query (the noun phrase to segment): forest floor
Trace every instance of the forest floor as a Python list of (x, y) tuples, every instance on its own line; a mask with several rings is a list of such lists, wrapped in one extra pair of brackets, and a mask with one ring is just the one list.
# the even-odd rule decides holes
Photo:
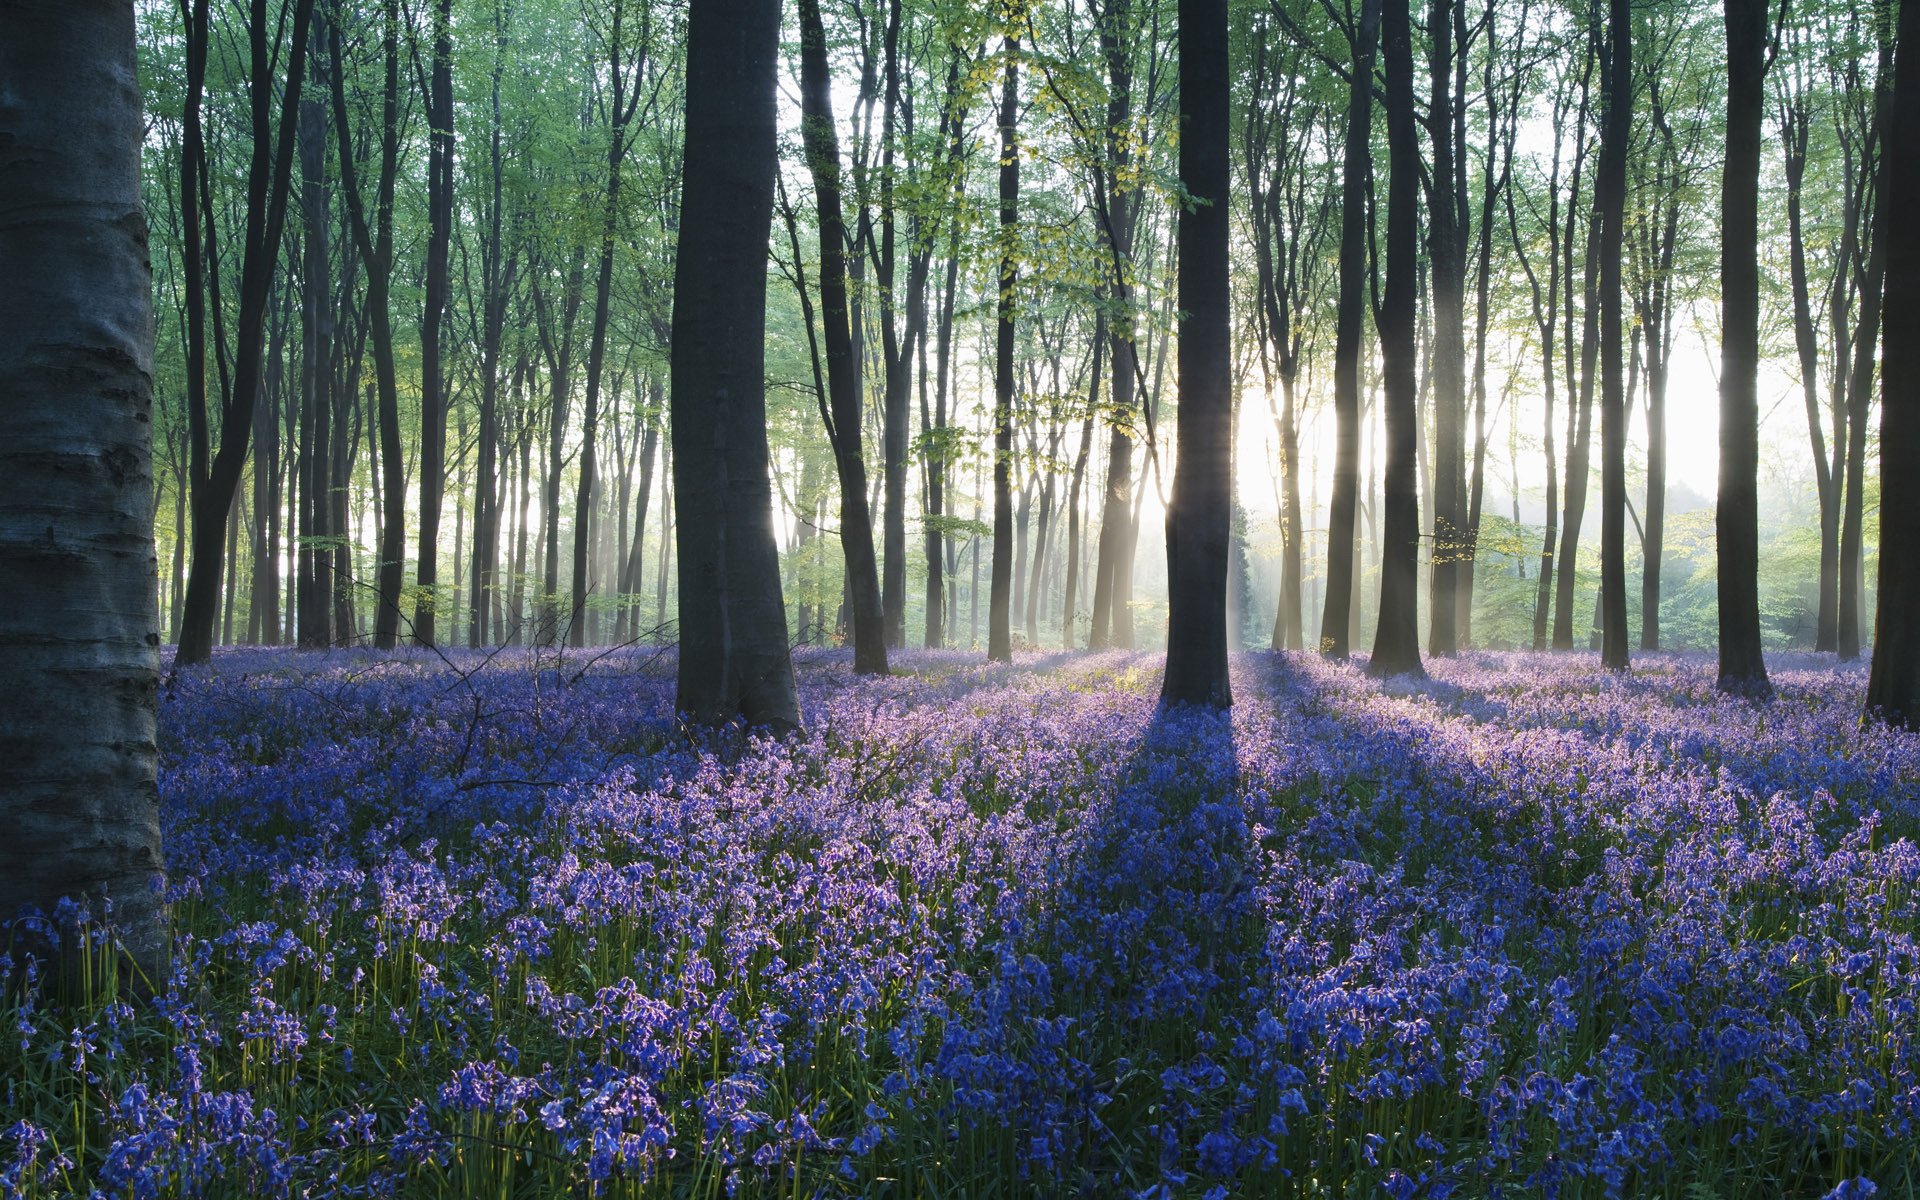
[(162, 813), (178, 938), (159, 1002), (0, 1000), (0, 1195), (803, 1196), (1858, 1196), (1920, 1189), (1913, 1121), (1920, 1102), (1920, 739), (1858, 721), (1864, 673), (1809, 656), (1774, 660), (1779, 699), (1764, 708), (1718, 696), (1709, 659), (1648, 655), (1623, 679), (1586, 656), (1476, 654), (1434, 664), (1431, 682), (1380, 684), (1311, 656), (1252, 654), (1237, 662), (1232, 717), (1155, 713), (1155, 656), (1030, 656), (1000, 668), (957, 653), (904, 654), (895, 678), (859, 681), (840, 655), (800, 654), (805, 735), (692, 748), (672, 720), (672, 659), (630, 651), (473, 654), (235, 651), (180, 679), (162, 703)]

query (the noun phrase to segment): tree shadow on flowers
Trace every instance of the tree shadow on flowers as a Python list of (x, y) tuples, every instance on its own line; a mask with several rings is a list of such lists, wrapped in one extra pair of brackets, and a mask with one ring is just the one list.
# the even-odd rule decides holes
[(1233, 1105), (1215, 1033), (1246, 977), (1246, 956), (1260, 951), (1260, 922), (1231, 713), (1183, 707), (1155, 711), (1109, 791), (1080, 813), (1040, 922), (1003, 946), (983, 1003), (982, 1020), (965, 1033), (968, 1066), (993, 1069), (973, 1077), (992, 1086), (972, 1096), (1011, 1137), (1008, 1173), (1062, 1194), (1144, 1194), (1202, 1163), (1201, 1141), (1222, 1128), (1224, 1109)]

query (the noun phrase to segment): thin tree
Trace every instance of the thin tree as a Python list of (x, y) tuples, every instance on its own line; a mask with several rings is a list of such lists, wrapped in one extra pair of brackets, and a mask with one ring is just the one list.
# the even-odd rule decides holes
[(9, 833), (0, 854), (0, 920), (32, 907), (51, 914), (60, 898), (78, 898), (99, 918), (109, 903), (127, 956), (152, 988), (164, 987), (168, 956), (156, 783), (156, 714), (159, 634), (151, 456), (152, 288), (140, 185), (142, 98), (136, 74), (134, 6), (127, 0), (73, 0), (68, 3), (0, 6), (0, 221), (0, 329), (0, 549), (0, 639), (7, 647), (0, 699), (0, 818)]
[[(188, 321), (187, 358), (193, 524), (191, 558), (175, 666), (204, 662), (210, 656), (233, 503), (246, 463), (249, 441), (266, 366), (266, 319), (282, 244), (313, 0), (299, 0), (287, 18), (293, 32), (285, 59), (271, 39), (276, 24), (268, 19), (265, 0), (253, 0), (247, 23), (251, 149), (247, 178), (240, 291), (230, 375), (221, 337), (223, 322), (219, 308), (217, 238), (201, 111), (211, 38), (207, 0), (195, 0), (188, 14), (187, 77), (180, 198), (185, 248)], [(207, 383), (209, 350), (222, 385), (218, 447), (212, 445)], [(208, 281), (213, 281), (212, 329), (207, 319)]]
[(1758, 424), (1757, 379), (1759, 350), (1758, 193), (1767, 45), (1768, 0), (1724, 0), (1727, 59), (1727, 145), (1721, 196), (1722, 365), (1720, 379), (1720, 452), (1716, 530), (1718, 579), (1719, 685), (1722, 690), (1763, 699), (1772, 696), (1762, 651), (1758, 598), (1758, 538), (1757, 521)]
[(420, 520), (416, 575), (417, 591), (411, 638), (419, 645), (435, 645), (439, 527), (444, 502), (448, 391), (442, 343), (451, 282), (450, 261), (453, 222), (454, 134), (451, 31), (451, 0), (435, 0), (429, 19), (432, 28), (431, 67), (424, 100), (428, 122), (428, 232), (421, 326), (421, 429), (419, 449)]
[[(1018, 284), (1017, 230), (1020, 177), (1017, 131), (1019, 38), (1010, 34), (1005, 41), (1003, 90), (1000, 111), (999, 207), (1000, 251), (996, 313), (993, 491), (993, 539), (990, 577), (989, 660), (1011, 662), (1011, 600), (1013, 537), (1011, 486), (1015, 384), (1015, 290)], [(1011, 5), (1005, 14), (1010, 23), (1020, 16)]]
[(1334, 368), (1335, 455), (1329, 525), (1327, 579), (1319, 649), (1330, 658), (1345, 659), (1350, 652), (1355, 570), (1355, 542), (1359, 489), (1360, 373), (1367, 294), (1369, 236), (1366, 200), (1371, 160), (1374, 67), (1382, 17), (1382, 0), (1362, 0), (1359, 16), (1350, 33), (1352, 60), (1344, 150)]
[(869, 502), (863, 442), (863, 408), (850, 313), (846, 249), (848, 242), (842, 203), (840, 152), (831, 99), (831, 77), (819, 0), (800, 0), (802, 134), (814, 187), (819, 228), (821, 313), (828, 393), (827, 430), (834, 454), (841, 494), (841, 535), (850, 600), (856, 672), (883, 675), (888, 671), (884, 618)]
[(735, 721), (782, 730), (800, 725), (774, 535), (764, 378), (766, 277), (777, 153), (775, 100), (781, 0), (691, 0), (687, 19), (685, 145), (671, 340), (672, 469), (677, 528), (680, 645), (676, 706), (694, 721), (712, 725)]
[(1633, 101), (1630, 0), (1609, 0), (1606, 107), (1596, 182), (1595, 216), (1600, 228), (1600, 328), (1602, 384), (1602, 488), (1601, 585), (1602, 663), (1609, 669), (1626, 670), (1630, 662), (1625, 569), (1626, 489), (1625, 453), (1627, 406), (1624, 383), (1624, 337), (1622, 317), (1622, 269), (1627, 171)]

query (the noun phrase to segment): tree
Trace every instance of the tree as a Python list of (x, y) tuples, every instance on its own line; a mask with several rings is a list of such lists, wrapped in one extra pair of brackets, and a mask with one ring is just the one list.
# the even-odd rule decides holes
[(678, 523), (680, 649), (676, 706), (699, 724), (721, 724), (742, 718), (748, 725), (790, 730), (800, 725), (774, 535), (764, 388), (766, 272), (777, 154), (775, 104), (781, 0), (690, 0), (687, 37), (685, 147), (671, 345), (673, 486)]
[(1354, 558), (1359, 482), (1360, 398), (1359, 372), (1363, 346), (1369, 249), (1366, 198), (1371, 158), (1374, 65), (1382, 15), (1382, 0), (1363, 0), (1358, 20), (1350, 34), (1352, 59), (1343, 164), (1333, 400), (1336, 420), (1336, 442), (1330, 515), (1326, 594), (1321, 626), (1320, 650), (1329, 657), (1343, 660), (1349, 655), (1354, 591)]
[[(1020, 150), (1017, 135), (1019, 38), (1011, 34), (1006, 38), (1003, 88), (1000, 112), (999, 204), (1000, 244), (996, 332), (993, 484), (993, 543), (991, 565), (989, 621), (989, 658), (994, 661), (1011, 662), (1011, 600), (1013, 529), (1010, 480), (1013, 452), (1013, 409), (1015, 394), (1015, 292), (1018, 282), (1018, 258), (1015, 243), (1019, 222)], [(1009, 11), (1010, 22), (1018, 15)]]
[[(188, 321), (187, 369), (193, 488), (192, 564), (183, 607), (176, 667), (204, 662), (211, 654), (232, 504), (245, 467), (248, 443), (266, 367), (266, 319), (284, 226), (313, 0), (298, 0), (290, 14), (291, 46), (281, 61), (263, 0), (252, 0), (247, 25), (252, 146), (247, 178), (240, 290), (230, 377), (221, 335), (217, 243), (201, 113), (211, 36), (208, 0), (192, 0), (186, 42), (188, 62), (180, 204), (185, 247)], [(207, 388), (209, 350), (222, 386), (218, 448), (212, 445)], [(208, 290), (212, 295), (213, 318), (209, 332), (206, 316)]]
[(1419, 162), (1413, 86), (1409, 0), (1386, 0), (1381, 19), (1386, 62), (1386, 109), (1389, 156), (1386, 267), (1379, 321), (1382, 348), (1387, 445), (1381, 598), (1376, 636), (1367, 671), (1374, 676), (1425, 675), (1419, 652), (1417, 604), (1419, 521), (1416, 488), (1416, 295)]
[(1601, 610), (1603, 666), (1622, 671), (1630, 665), (1625, 569), (1626, 483), (1625, 455), (1627, 406), (1624, 381), (1624, 335), (1622, 317), (1622, 274), (1627, 168), (1633, 101), (1630, 0), (1609, 0), (1606, 107), (1596, 182), (1595, 217), (1600, 227), (1600, 334), (1602, 365), (1602, 559)]
[(1720, 452), (1718, 502), (1715, 521), (1718, 571), (1719, 685), (1722, 690), (1763, 699), (1772, 696), (1762, 652), (1758, 596), (1758, 417), (1757, 386), (1759, 347), (1758, 199), (1764, 76), (1766, 71), (1768, 0), (1724, 0), (1727, 54), (1727, 145), (1722, 184), (1721, 217), (1722, 363), (1720, 381)]
[(430, 17), (432, 32), (430, 76), (424, 98), (428, 123), (428, 238), (422, 314), (420, 324), (421, 356), (420, 519), (416, 581), (418, 586), (412, 636), (417, 645), (436, 644), (436, 594), (440, 519), (444, 500), (448, 383), (443, 361), (442, 335), (450, 287), (450, 253), (454, 215), (453, 182), (455, 147), (451, 36), (451, 0), (435, 0)]
[[(1911, 468), (1920, 458), (1920, 230), (1900, 220), (1887, 227), (1885, 299), (1883, 309), (1880, 560), (1874, 651), (1866, 701), (1869, 711), (1878, 711), (1890, 724), (1910, 729), (1920, 728), (1920, 480)], [(1906, 3), (1900, 9), (1890, 116), (1882, 158), (1888, 205), (1893, 212), (1903, 213), (1920, 202), (1920, 5)]]
[(156, 713), (159, 641), (151, 459), (152, 291), (139, 181), (143, 120), (136, 76), (134, 6), (122, 0), (0, 6), (0, 254), (8, 282), (0, 294), (0, 484), (0, 640), (7, 648), (0, 700), (0, 813), (9, 835), (0, 854), (0, 920), (33, 906), (50, 913), (63, 896), (111, 908), (128, 956), (153, 987), (164, 984), (168, 956), (156, 783)]
[(863, 447), (863, 405), (849, 310), (845, 220), (842, 208), (840, 154), (831, 100), (831, 79), (819, 0), (800, 0), (803, 135), (814, 186), (819, 227), (821, 312), (829, 404), (824, 415), (840, 482), (842, 544), (846, 565), (857, 673), (887, 674), (887, 649), (881, 591), (876, 562)]
[(1228, 676), (1227, 583), (1233, 471), (1229, 272), (1230, 121), (1227, 0), (1181, 0), (1179, 8), (1180, 174), (1184, 194), (1178, 219), (1179, 305), (1185, 315), (1179, 338), (1178, 455), (1166, 521), (1170, 591), (1168, 647), (1161, 703), (1226, 707), (1232, 703)]

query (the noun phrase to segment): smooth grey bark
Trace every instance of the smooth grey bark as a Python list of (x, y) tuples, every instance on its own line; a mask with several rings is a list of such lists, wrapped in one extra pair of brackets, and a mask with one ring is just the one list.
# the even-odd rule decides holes
[(159, 629), (151, 461), (152, 307), (147, 235), (140, 188), (143, 101), (136, 77), (134, 6), (126, 0), (70, 0), (66, 3), (0, 6), (0, 279), (0, 397), (0, 677), (0, 816), (8, 835), (0, 849), (0, 921), (31, 907), (51, 913), (61, 898), (80, 899), (98, 920), (109, 904), (138, 985), (163, 988), (169, 954), (155, 776)]
[(688, 13), (684, 158), (671, 345), (672, 469), (679, 579), (678, 709), (699, 725), (720, 725), (743, 719), (747, 725), (787, 731), (800, 725), (773, 526), (764, 378), (766, 272), (777, 154), (775, 100), (781, 0), (691, 0)]

